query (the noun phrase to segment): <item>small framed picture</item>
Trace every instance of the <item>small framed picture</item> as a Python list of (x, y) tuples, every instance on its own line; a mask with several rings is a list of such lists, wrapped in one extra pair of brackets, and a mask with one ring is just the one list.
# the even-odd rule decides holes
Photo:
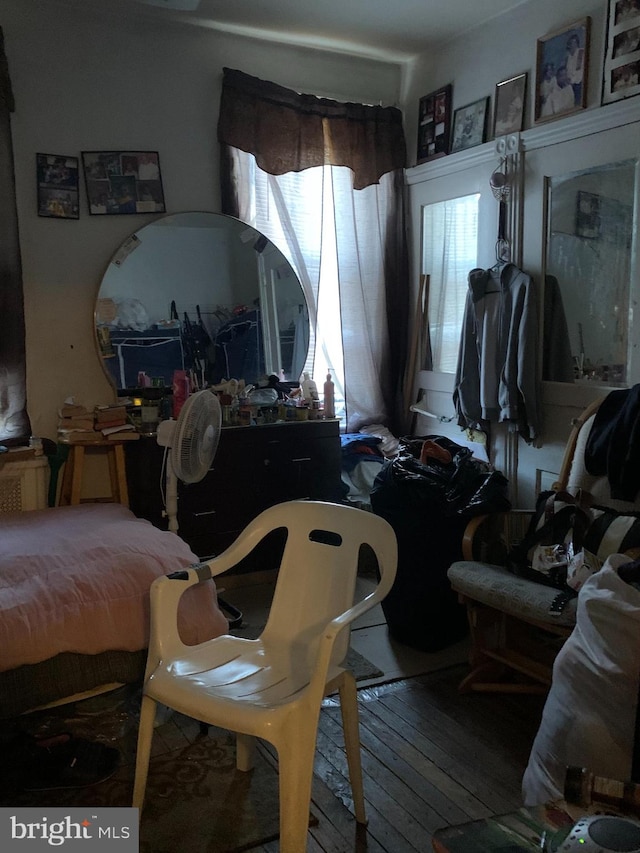
[(488, 111), (490, 98), (486, 97), (458, 109), (454, 112), (451, 154), (481, 144), (486, 141)]
[(520, 132), (523, 128), (525, 96), (526, 96), (527, 73), (525, 72), (496, 84), (493, 134), (494, 138), (513, 133)]
[(36, 158), (37, 186), (37, 206), (38, 216), (65, 219), (79, 219), (79, 163), (78, 158), (64, 155), (56, 155), (37, 153)]
[(534, 116), (535, 122), (543, 122), (580, 111), (586, 107), (589, 58), (589, 46), (591, 18), (585, 17), (569, 26), (538, 39), (536, 59), (535, 110)]
[(123, 151), (103, 151), (101, 152), (82, 152), (86, 188), (90, 213), (94, 215), (120, 214), (165, 213), (165, 204), (158, 152)]
[(446, 155), (449, 150), (451, 115), (452, 85), (449, 84), (441, 89), (421, 98), (419, 102), (419, 110), (417, 160), (418, 164), (434, 158)]
[(607, 34), (603, 74), (602, 103), (605, 104), (626, 98), (640, 93), (640, 0), (608, 0)]

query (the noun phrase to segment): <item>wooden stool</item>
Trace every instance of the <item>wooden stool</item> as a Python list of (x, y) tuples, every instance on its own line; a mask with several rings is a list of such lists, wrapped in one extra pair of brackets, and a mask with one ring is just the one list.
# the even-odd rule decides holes
[[(120, 503), (128, 507), (129, 503), (123, 442), (116, 439), (98, 439), (77, 443), (66, 442), (69, 446), (69, 455), (64, 467), (60, 498), (60, 506), (77, 505), (83, 502), (100, 501), (115, 502)], [(95, 451), (101, 453), (106, 452), (108, 460), (110, 481), (110, 498), (82, 499), (81, 495), (83, 480), (85, 454), (87, 450)]]

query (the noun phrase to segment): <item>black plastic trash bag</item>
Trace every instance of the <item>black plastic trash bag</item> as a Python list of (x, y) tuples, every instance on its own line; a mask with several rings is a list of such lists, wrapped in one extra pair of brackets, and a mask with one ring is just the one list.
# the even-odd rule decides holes
[(474, 458), (470, 450), (441, 435), (401, 439), (398, 456), (386, 463), (376, 478), (371, 495), (372, 510), (392, 524), (398, 543), (398, 568), (393, 588), (382, 603), (391, 636), (401, 642), (419, 650), (431, 652), (445, 648), (462, 639), (468, 631), (466, 609), (460, 605), (447, 577), (447, 571), (452, 562), (462, 559), (462, 537), (469, 518), (477, 514), (507, 510), (511, 507), (507, 497), (508, 480), (488, 464)]
[(390, 479), (401, 488), (411, 492), (416, 501), (434, 506), (445, 516), (462, 516), (467, 518), (484, 513), (509, 510), (511, 506), (507, 496), (508, 482), (502, 473), (494, 469), (490, 464), (475, 458), (469, 448), (462, 446), (443, 436), (431, 435), (426, 437), (400, 439), (398, 454), (380, 474), (380, 482)]

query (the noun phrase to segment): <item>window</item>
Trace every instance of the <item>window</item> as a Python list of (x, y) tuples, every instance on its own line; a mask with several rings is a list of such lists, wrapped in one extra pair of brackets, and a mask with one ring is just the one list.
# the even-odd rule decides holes
[(217, 133), (225, 162), (221, 171), (222, 210), (256, 227), (281, 249), (298, 274), (308, 302), (314, 370), (319, 379), (333, 369), (337, 403), (344, 399), (346, 429), (354, 432), (369, 423), (389, 423), (390, 428), (407, 420), (400, 389), (404, 372), (410, 289), (404, 215), (404, 172), (406, 150), (401, 113), (397, 108), (337, 102), (291, 90), (225, 67)]
[(447, 373), (456, 373), (460, 335), (467, 292), (468, 272), (478, 265), (478, 217), (480, 193), (470, 195), (425, 205), (422, 210), (422, 273), (430, 276), (428, 309), (433, 371)]
[(388, 331), (386, 327), (387, 301), (385, 285), (385, 247), (388, 231), (392, 231), (397, 190), (394, 173), (383, 174), (378, 183), (353, 192), (353, 172), (345, 166), (319, 166), (275, 176), (260, 169), (253, 156), (237, 149), (230, 149), (239, 197), (239, 219), (253, 225), (277, 245), (298, 273), (308, 303), (310, 324), (310, 344), (305, 368), (321, 388), (328, 370), (332, 373), (335, 389), (335, 411), (345, 430), (356, 431), (361, 423), (379, 423), (384, 421), (385, 405), (381, 389), (383, 356), (388, 344)]
[[(332, 372), (336, 393), (336, 414), (344, 423), (344, 372), (338, 275), (332, 171), (332, 166), (314, 167), (280, 176), (272, 176), (260, 169), (251, 155), (238, 151), (233, 153), (236, 169), (251, 200), (248, 209), (241, 210), (241, 218), (251, 223), (279, 245), (300, 276), (311, 315), (311, 339), (304, 371), (323, 381), (328, 369)], [(299, 380), (299, 376), (286, 376), (286, 380)]]

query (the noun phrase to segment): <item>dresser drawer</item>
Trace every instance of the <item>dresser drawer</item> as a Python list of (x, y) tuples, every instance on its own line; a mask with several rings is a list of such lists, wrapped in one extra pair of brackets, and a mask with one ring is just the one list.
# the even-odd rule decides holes
[[(340, 500), (342, 493), (340, 472), (341, 454), (338, 421), (316, 421), (223, 429), (217, 450), (210, 469), (200, 482), (189, 484), (178, 482), (178, 532), (200, 558), (219, 553), (230, 544), (247, 524), (268, 506), (292, 499)], [(127, 447), (127, 472), (131, 507), (136, 514), (149, 520), (157, 526), (166, 528), (160, 485), (163, 450), (153, 438), (143, 438)], [(262, 565), (274, 561), (273, 549), (268, 548), (251, 562), (254, 570), (274, 567)]]

